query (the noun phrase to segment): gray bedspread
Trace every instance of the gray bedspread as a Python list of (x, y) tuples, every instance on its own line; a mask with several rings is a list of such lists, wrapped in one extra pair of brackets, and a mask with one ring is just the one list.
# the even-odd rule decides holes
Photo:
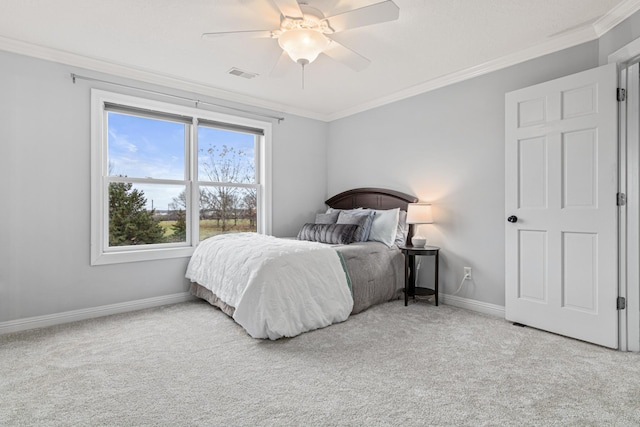
[[(390, 248), (380, 242), (362, 242), (346, 245), (334, 246), (342, 254), (352, 285), (354, 304), (351, 314), (356, 314), (372, 306), (401, 297), (404, 287), (404, 258), (400, 250), (394, 246)], [(235, 309), (219, 299), (216, 295), (209, 290), (195, 283), (191, 283), (190, 294), (202, 299), (219, 308), (228, 315), (232, 317)]]
[(358, 313), (374, 305), (388, 301), (401, 296), (404, 288), (404, 258), (400, 250), (394, 246), (390, 248), (380, 242), (359, 242), (335, 247), (342, 253), (352, 283), (354, 304), (352, 314)]

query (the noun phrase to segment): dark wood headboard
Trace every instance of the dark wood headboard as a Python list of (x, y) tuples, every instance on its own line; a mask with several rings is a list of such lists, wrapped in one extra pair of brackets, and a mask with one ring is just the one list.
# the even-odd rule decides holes
[(325, 201), (328, 206), (337, 209), (367, 208), (374, 209), (390, 209), (399, 208), (406, 211), (408, 203), (418, 203), (418, 198), (407, 194), (392, 190), (377, 188), (357, 188), (340, 193)]
[[(418, 203), (418, 198), (404, 193), (392, 190), (380, 188), (358, 188), (343, 192), (332, 197), (324, 202), (330, 207), (337, 209), (349, 209), (360, 208), (379, 209), (383, 210), (399, 208), (406, 211), (409, 203)], [(407, 243), (411, 242), (411, 238), (413, 235), (413, 225), (410, 225), (407, 237)]]

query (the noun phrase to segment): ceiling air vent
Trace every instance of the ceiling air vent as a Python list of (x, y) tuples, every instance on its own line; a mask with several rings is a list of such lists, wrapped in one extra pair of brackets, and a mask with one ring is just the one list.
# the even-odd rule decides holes
[(240, 70), (240, 69), (233, 67), (228, 72), (228, 74), (241, 77), (248, 79), (251, 79), (257, 77), (258, 75), (257, 73), (253, 73)]

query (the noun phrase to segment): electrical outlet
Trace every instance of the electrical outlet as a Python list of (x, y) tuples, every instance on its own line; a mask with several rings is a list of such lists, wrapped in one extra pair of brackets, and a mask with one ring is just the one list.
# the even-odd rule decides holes
[(466, 279), (470, 280), (472, 276), (472, 271), (471, 267), (464, 267), (464, 273), (465, 279)]

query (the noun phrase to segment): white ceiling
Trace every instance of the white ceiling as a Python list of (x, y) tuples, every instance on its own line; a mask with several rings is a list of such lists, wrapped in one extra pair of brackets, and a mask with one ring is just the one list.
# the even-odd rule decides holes
[[(275, 39), (203, 40), (200, 35), (205, 32), (279, 28), (279, 12), (272, 0), (0, 0), (0, 49), (19, 52), (93, 69), (203, 93), (225, 99), (323, 120), (331, 120), (543, 54), (595, 39), (640, 8), (640, 0), (394, 0), (401, 10), (399, 20), (350, 30), (334, 35), (335, 40), (372, 60), (368, 69), (357, 72), (323, 55), (306, 67), (304, 90), (301, 83), (301, 68), (292, 62), (284, 78), (274, 78), (269, 75), (281, 52)], [(373, 3), (378, 0), (305, 0), (329, 16)], [(227, 74), (232, 67), (260, 75), (250, 80)]]

